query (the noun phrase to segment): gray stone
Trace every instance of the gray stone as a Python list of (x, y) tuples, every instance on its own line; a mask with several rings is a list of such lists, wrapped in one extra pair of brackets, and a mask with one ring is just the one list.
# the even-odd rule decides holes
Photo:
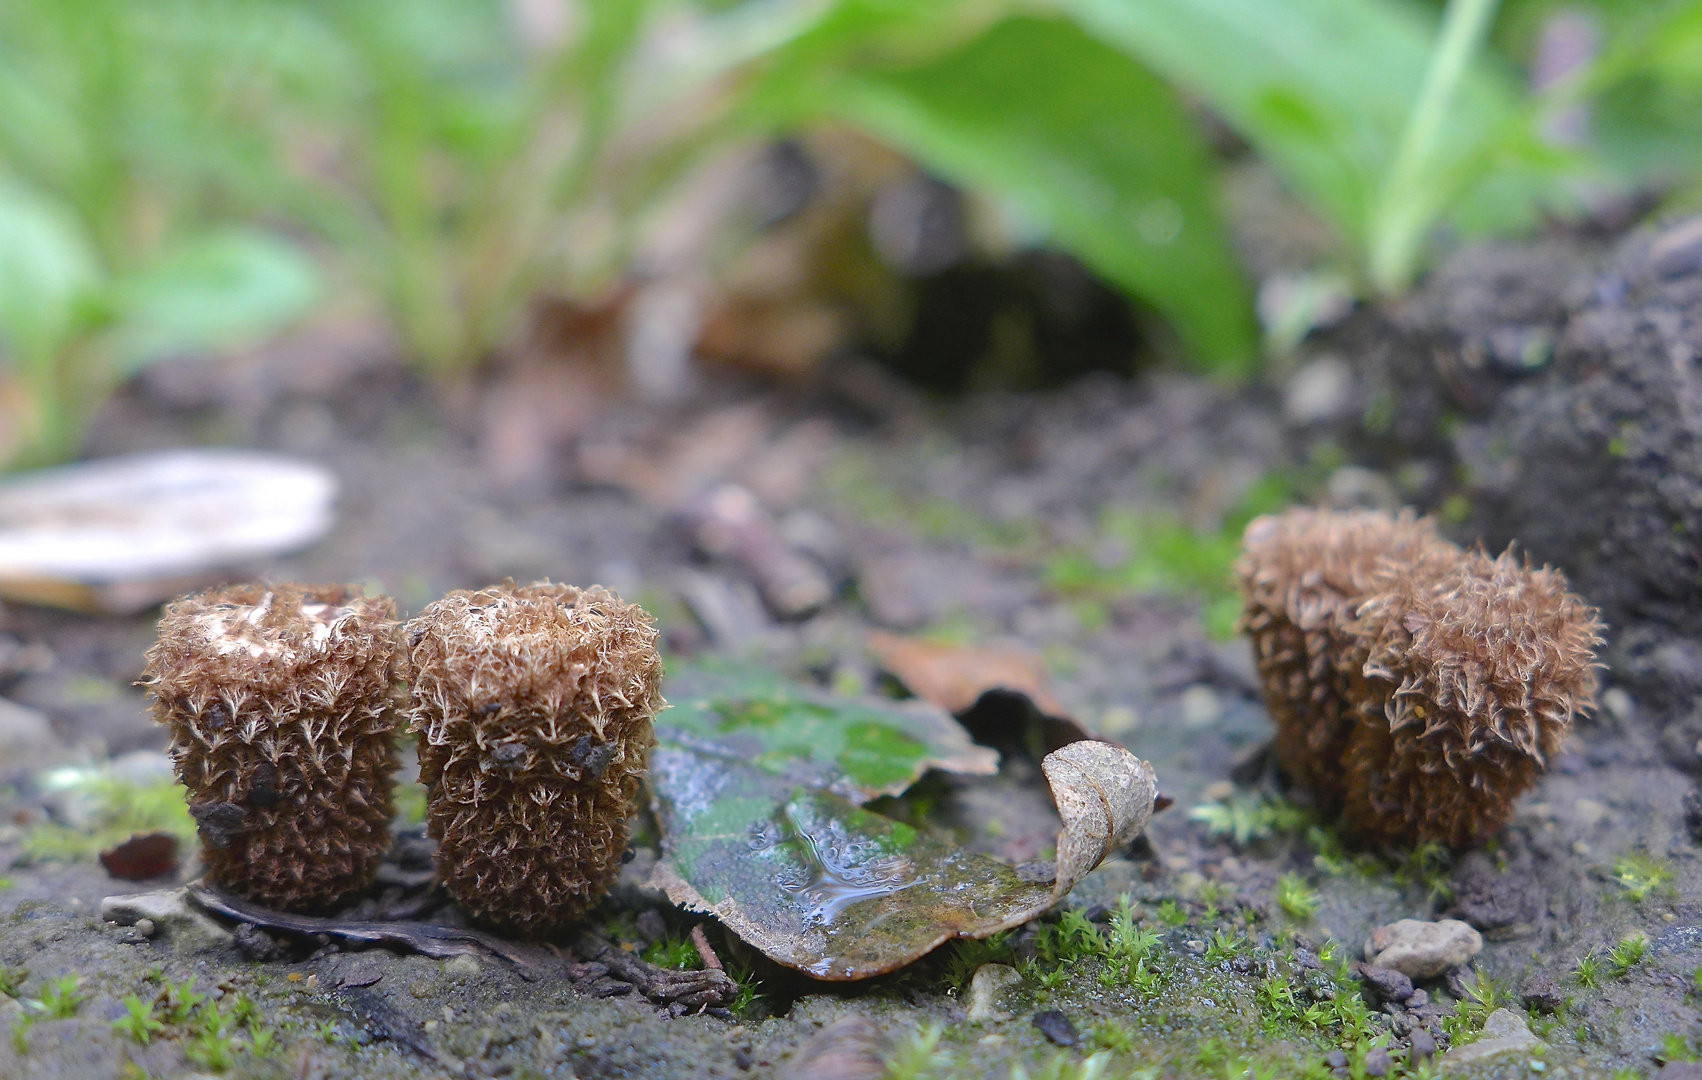
[(445, 976), (454, 980), (469, 980), (477, 977), (482, 969), (479, 963), (473, 956), (463, 954), (452, 958), (445, 962), (442, 969)]
[(1475, 1042), (1452, 1048), (1438, 1059), (1443, 1071), (1453, 1071), (1504, 1057), (1531, 1054), (1545, 1046), (1531, 1033), (1523, 1016), (1507, 1008), (1501, 1008), (1492, 1013), (1486, 1021), (1480, 1038)]
[(1353, 969), (1381, 1001), (1405, 1003), (1415, 991), (1411, 979), (1405, 974), (1392, 968), (1357, 962), (1353, 965)]
[(61, 760), (67, 755), (68, 749), (55, 733), (47, 716), (41, 712), (0, 697), (0, 775), (13, 776), (36, 770)]
[(1411, 1031), (1409, 1039), (1411, 1060), (1415, 1062), (1425, 1060), (1436, 1053), (1438, 1045), (1434, 1037), (1425, 1028), (1416, 1028)]
[(967, 1018), (970, 1023), (996, 1022), (1011, 1019), (1013, 1014), (1001, 1007), (1000, 1001), (1008, 991), (1021, 982), (1021, 974), (1009, 965), (989, 963), (979, 967), (973, 974), (967, 1000), (968, 1005)]
[(227, 929), (190, 904), (183, 886), (176, 888), (138, 894), (108, 896), (102, 900), (99, 911), (102, 920), (124, 926), (136, 926), (145, 920), (152, 922), (156, 933), (162, 933), (174, 943), (196, 949), (225, 946), (232, 942), (232, 935)]
[(1545, 1013), (1553, 1013), (1565, 1002), (1565, 995), (1562, 989), (1551, 976), (1538, 973), (1527, 980), (1521, 991), (1521, 999), (1527, 1008), (1532, 1008)]
[(1290, 378), (1284, 394), (1283, 410), (1284, 418), (1295, 425), (1307, 425), (1326, 422), (1342, 414), (1351, 404), (1354, 391), (1354, 378), (1352, 369), (1345, 360), (1335, 356), (1324, 356), (1303, 366)]
[(1372, 1049), (1366, 1056), (1363, 1063), (1364, 1072), (1367, 1076), (1380, 1078), (1388, 1075), (1394, 1065), (1387, 1049), (1379, 1046)]
[(1364, 945), (1365, 960), (1370, 964), (1396, 970), (1415, 980), (1434, 978), (1466, 963), (1481, 951), (1483, 942), (1478, 931), (1465, 922), (1449, 919), (1434, 922), (1410, 919), (1403, 920), (1374, 929)]
[(1702, 217), (1691, 217), (1669, 228), (1654, 239), (1649, 248), (1649, 261), (1655, 272), (1663, 277), (1676, 277), (1702, 271)]

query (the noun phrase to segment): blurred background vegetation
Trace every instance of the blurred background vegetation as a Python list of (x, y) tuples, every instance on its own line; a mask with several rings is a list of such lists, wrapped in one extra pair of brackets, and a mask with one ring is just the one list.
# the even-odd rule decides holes
[[(859, 269), (859, 258), (923, 278), (951, 260), (953, 228), (987, 251), (1066, 253), (1168, 328), (1184, 363), (1238, 379), (1304, 332), (1318, 306), (1406, 290), (1441, 243), (1534, 230), (1545, 219), (1693, 204), (1702, 185), (1702, 1), (1403, 0), (321, 0), (10, 0), (0, 7), (0, 419), (9, 467), (70, 457), (101, 401), (127, 377), (156, 360), (251, 346), (319, 312), (357, 310), (382, 318), (423, 376), (452, 384), (504, 359), (543, 304), (591, 315), (624, 305), (667, 330), (668, 294), (646, 283), (720, 281), (720, 299), (683, 331), (701, 352), (749, 352), (794, 369), (834, 339), (832, 312), (775, 298), (787, 288), (813, 291), (858, 311), (873, 338), (892, 320), (890, 292)], [(1280, 291), (1248, 278), (1223, 217), (1227, 176), (1252, 159), (1328, 229), (1323, 252)], [(797, 224), (797, 198), (828, 169), (886, 185), (870, 205)], [(781, 227), (806, 230), (823, 254), (809, 274), (760, 267), (764, 236)], [(724, 178), (767, 169), (760, 198)]]

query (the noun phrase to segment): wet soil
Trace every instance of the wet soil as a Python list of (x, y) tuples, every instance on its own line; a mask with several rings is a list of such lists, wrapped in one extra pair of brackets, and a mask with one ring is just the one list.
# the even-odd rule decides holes
[[(1639, 524), (1612, 533), (1634, 549), (1660, 514), (1695, 514), (1687, 411), (1654, 409), (1647, 398), (1689, 400), (1638, 376), (1620, 335), (1586, 336), (1614, 311), (1664, 337), (1642, 348), (1694, 386), (1701, 266), (1647, 279), (1623, 268), (1649, 258), (1649, 235), (1621, 247), (1577, 236), (1517, 251), (1466, 252), (1398, 311), (1366, 311), (1313, 340), (1270, 386), (1233, 390), (1175, 374), (1091, 376), (1056, 392), (931, 400), (870, 365), (845, 361), (805, 387), (712, 382), (684, 406), (605, 400), (578, 416), (546, 473), (506, 487), (491, 450), (502, 416), (444, 404), (392, 363), (363, 357), (313, 379), (257, 384), (220, 371), (164, 372), (131, 385), (96, 427), (92, 454), (210, 441), (275, 448), (325, 462), (344, 483), (336, 532), (312, 549), (252, 570), (280, 578), (366, 581), (414, 612), (446, 590), (510, 577), (605, 583), (658, 613), (670, 657), (736, 656), (844, 690), (891, 692), (865, 641), (875, 627), (1035, 650), (1046, 659), (1057, 698), (1080, 722), (1151, 760), (1176, 808), (1157, 816), (1147, 839), (1092, 874), (1067, 903), (1096, 919), (1126, 896), (1155, 933), (1156, 990), (1135, 987), (1089, 950), (1055, 965), (1036, 926), (1016, 935), (1004, 960), (1038, 959), (1003, 1003), (1009, 1019), (968, 1023), (965, 978), (951, 951), (868, 985), (826, 986), (764, 965), (709, 926), (711, 945), (732, 964), (748, 963), (760, 995), (723, 1015), (678, 1015), (573, 967), (570, 951), (536, 950), (535, 966), (309, 946), (257, 961), (222, 939), (162, 927), (151, 936), (98, 919), (102, 897), (170, 884), (115, 882), (93, 860), (12, 864), (0, 889), (0, 965), (29, 969), (18, 993), (39, 999), (52, 978), (75, 974), (83, 1000), (72, 1016), (20, 1025), (2, 996), (0, 1077), (187, 1076), (212, 1070), (181, 1028), (140, 1045), (112, 1028), (124, 997), (191, 980), (197, 993), (254, 1000), (277, 1045), (269, 1054), (237, 1053), (230, 1074), (263, 1077), (788, 1076), (812, 1036), (849, 1013), (866, 1018), (895, 1074), (979, 1076), (1073, 1068), (1094, 1052), (1110, 1075), (1330, 1074), (1334, 1033), (1291, 1020), (1261, 995), (1277, 984), (1327, 1002), (1309, 957), (1354, 958), (1371, 927), (1452, 912), (1485, 932), (1475, 984), (1524, 1014), (1519, 989), (1545, 975), (1561, 990), (1558, 1011), (1528, 1013), (1546, 1048), (1490, 1061), (1473, 1075), (1652, 1076), (1662, 1058), (1702, 1047), (1694, 974), (1702, 963), (1702, 865), (1684, 810), (1693, 689), (1650, 681), (1622, 645), (1645, 634), (1653, 651), (1692, 648), (1697, 596), (1669, 584), (1695, 546), (1630, 564), (1555, 518), (1586, 490), (1609, 501), (1578, 516), (1599, 526), (1635, 505)], [(1189, 816), (1199, 804), (1282, 792), (1257, 751), (1270, 732), (1245, 643), (1225, 635), (1221, 593), (1126, 575), (1139, 526), (1182, 530), (1201, 548), (1230, 535), (1275, 492), (1280, 497), (1355, 505), (1409, 502), (1444, 511), (1461, 538), (1514, 539), (1567, 567), (1614, 624), (1604, 700), (1489, 849), (1467, 854), (1357, 858), (1293, 824), (1237, 842)], [(90, 761), (165, 745), (134, 686), (153, 623), (8, 607), (5, 696), (48, 714), (65, 756)], [(1057, 828), (1035, 761), (1006, 717), (969, 718), (1007, 752), (998, 778), (933, 778), (885, 808), (1013, 862), (1041, 858)], [(1602, 399), (1589, 379), (1607, 379), (1660, 445), (1628, 466), (1611, 453), (1601, 474), (1561, 470), (1550, 444), (1577, 402)], [(809, 611), (786, 610), (779, 570), (748, 550), (717, 548), (703, 528), (729, 484), (751, 493), (775, 536), (827, 584), (830, 599)], [(642, 847), (594, 927), (640, 950), (658, 926), (682, 934), (691, 922), (639, 887), (652, 855)], [(53, 811), (23, 762), (7, 762), (0, 867)], [(1498, 487), (1459, 467), (1485, 439), (1524, 472)], [(1648, 937), (1647, 956), (1622, 972), (1579, 973), (1633, 933)], [(1285, 874), (1301, 875), (1320, 897), (1312, 915), (1285, 912), (1275, 895)], [(1633, 855), (1673, 874), (1639, 899), (1616, 874)], [(1476, 1015), (1459, 982), (1429, 985), (1441, 1018)], [(1367, 1022), (1399, 1048), (1413, 1024), (1392, 1006)], [(1343, 363), (1351, 377), (1319, 405), (1317, 363)], [(1082, 1039), (1058, 1032), (1029, 1022), (1036, 1011), (1059, 1010)], [(1602, 273), (1633, 283), (1605, 296)]]

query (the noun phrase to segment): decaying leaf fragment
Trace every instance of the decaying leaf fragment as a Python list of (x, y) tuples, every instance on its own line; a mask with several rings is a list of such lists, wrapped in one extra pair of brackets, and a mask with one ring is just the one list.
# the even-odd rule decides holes
[(989, 690), (1005, 690), (1027, 696), (1042, 713), (1062, 717), (1066, 713), (1048, 688), (1044, 660), (1037, 654), (1020, 649), (950, 645), (884, 632), (870, 633), (869, 646), (881, 663), (913, 693), (958, 714), (967, 711)]
[(1113, 852), (1134, 839), (1145, 828), (1153, 812), (1156, 795), (1156, 777), (1151, 766), (1120, 747), (1104, 742), (1082, 740), (1048, 754), (1041, 764), (1063, 823), (1056, 842), (1057, 864), (1054, 899), (1062, 897)]
[[(784, 715), (780, 705), (745, 696), (730, 701), (714, 696), (731, 685), (711, 679), (709, 699), (693, 695), (690, 679), (667, 687), (678, 707), (658, 720), (651, 778), (655, 811), (663, 832), (663, 853), (649, 883), (689, 910), (712, 914), (770, 959), (826, 980), (860, 979), (896, 970), (953, 938), (979, 938), (1019, 925), (1047, 910), (1110, 853), (1144, 829), (1153, 809), (1157, 781), (1150, 765), (1111, 743), (1077, 742), (1047, 756), (1042, 766), (1062, 816), (1056, 873), (1045, 881), (860, 806), (881, 792), (846, 780), (833, 756), (811, 748), (845, 744), (845, 732), (857, 729), (863, 752), (844, 759), (867, 776), (896, 775), (920, 759), (910, 746), (944, 738), (923, 728), (919, 715), (872, 702), (840, 701), (838, 711), (821, 696), (811, 697), (810, 738), (793, 746), (785, 741), (782, 721), (758, 728), (780, 752), (755, 753), (748, 717)], [(703, 722), (718, 715), (731, 721), (721, 737)], [(889, 762), (882, 747), (899, 755)]]

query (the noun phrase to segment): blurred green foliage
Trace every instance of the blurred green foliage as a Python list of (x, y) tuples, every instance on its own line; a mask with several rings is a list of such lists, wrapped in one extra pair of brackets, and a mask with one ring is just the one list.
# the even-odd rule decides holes
[[(92, 411), (118, 381), (153, 359), (259, 341), (351, 285), (383, 305), (412, 358), (431, 375), (463, 373), (505, 346), (538, 293), (587, 296), (617, 280), (678, 180), (728, 147), (830, 121), (861, 129), (1002, 206), (1169, 319), (1199, 364), (1227, 375), (1249, 372), (1259, 350), (1246, 292), (1217, 213), (1217, 164), (1200, 117), (1203, 105), (1264, 157), (1339, 234), (1341, 266), (1360, 290), (1398, 292), (1412, 281), (1439, 226), (1461, 235), (1515, 231), (1604, 189), (1702, 190), (1702, 1), (1566, 3), (1593, 21), (1597, 55), (1535, 90), (1524, 73), (1558, 0), (1289, 0), (1049, 0), (509, 0), (13, 0), (0, 7), (0, 347), (11, 376), (3, 405), (14, 460), (50, 460), (72, 452)], [(1591, 109), (1584, 138), (1554, 137), (1552, 118), (1582, 105)]]

